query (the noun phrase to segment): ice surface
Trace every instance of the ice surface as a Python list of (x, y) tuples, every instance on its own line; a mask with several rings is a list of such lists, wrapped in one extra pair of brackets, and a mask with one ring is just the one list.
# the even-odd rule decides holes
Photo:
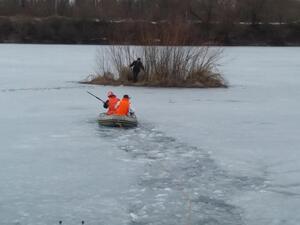
[[(235, 225), (280, 224), (294, 225), (299, 224), (300, 192), (299, 137), (300, 103), (300, 48), (274, 48), (242, 47), (226, 48), (222, 70), (230, 84), (229, 89), (176, 89), (94, 86), (75, 83), (93, 72), (96, 46), (48, 45), (5, 45), (0, 45), (0, 195), (0, 224), (44, 225), (57, 224), (60, 219), (65, 224), (79, 224), (83, 219), (88, 224), (183, 224)], [(102, 128), (96, 122), (97, 113), (102, 109), (97, 100), (86, 94), (88, 90), (104, 98), (107, 91), (112, 90), (119, 95), (129, 94), (140, 122), (139, 128), (129, 130)]]

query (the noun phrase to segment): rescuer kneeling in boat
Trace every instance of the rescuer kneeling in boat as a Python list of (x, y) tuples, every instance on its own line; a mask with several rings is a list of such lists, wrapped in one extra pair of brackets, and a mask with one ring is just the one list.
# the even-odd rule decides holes
[(105, 114), (110, 115), (114, 114), (117, 108), (117, 106), (116, 108), (118, 101), (119, 103), (119, 100), (113, 92), (109, 91), (107, 95), (108, 96), (108, 100), (104, 103), (103, 107), (108, 109), (107, 113)]
[(116, 110), (114, 114), (116, 115), (125, 116), (123, 115), (127, 116), (129, 114), (130, 108), (130, 104), (129, 97), (128, 95), (124, 95), (122, 99), (119, 102), (117, 106)]

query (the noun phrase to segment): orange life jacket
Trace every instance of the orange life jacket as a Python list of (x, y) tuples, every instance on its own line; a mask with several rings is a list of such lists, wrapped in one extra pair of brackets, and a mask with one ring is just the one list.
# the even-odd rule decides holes
[(116, 96), (111, 96), (110, 98), (109, 96), (108, 102), (109, 100), (108, 104), (108, 108), (107, 115), (109, 115), (114, 114), (116, 110), (116, 106), (119, 100)]
[(129, 111), (130, 105), (129, 99), (125, 98), (123, 98), (119, 103), (119, 104), (115, 112), (116, 115), (128, 115)]

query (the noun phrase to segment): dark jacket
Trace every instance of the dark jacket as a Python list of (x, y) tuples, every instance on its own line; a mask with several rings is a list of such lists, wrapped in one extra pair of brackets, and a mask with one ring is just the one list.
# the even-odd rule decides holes
[(144, 70), (144, 67), (141, 61), (137, 60), (134, 61), (134, 62), (130, 64), (130, 67), (133, 67), (133, 71), (136, 72), (140, 72), (141, 69)]

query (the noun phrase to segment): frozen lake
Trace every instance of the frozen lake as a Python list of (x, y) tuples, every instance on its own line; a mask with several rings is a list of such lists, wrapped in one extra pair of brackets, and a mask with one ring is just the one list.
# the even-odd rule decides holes
[[(175, 89), (93, 86), (76, 83), (94, 71), (97, 46), (47, 45), (13, 45), (1, 44), (0, 52), (0, 225), (54, 225), (60, 220), (69, 225), (81, 224), (82, 219), (89, 225), (149, 224), (154, 225), (194, 224), (213, 225), (298, 225), (300, 220), (300, 142), (299, 138), (300, 130), (300, 48), (235, 47), (226, 49), (221, 69), (231, 86), (227, 89)], [(140, 122), (139, 128), (128, 130), (103, 128), (97, 124), (96, 119), (103, 106), (85, 92), (90, 91), (104, 98), (109, 89), (120, 95), (129, 94)]]

